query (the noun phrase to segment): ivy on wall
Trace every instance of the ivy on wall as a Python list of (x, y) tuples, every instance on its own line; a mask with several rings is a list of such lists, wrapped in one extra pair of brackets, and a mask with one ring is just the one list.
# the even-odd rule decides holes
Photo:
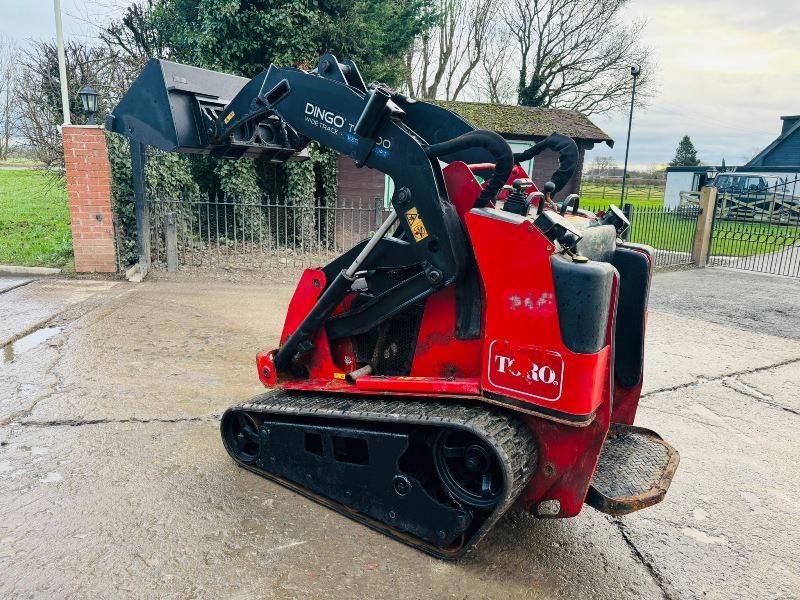
[[(264, 204), (277, 203), (301, 207), (297, 231), (292, 234), (310, 240), (331, 236), (332, 231), (317, 232), (316, 206), (336, 206), (337, 172), (337, 153), (313, 143), (308, 148), (309, 159), (278, 164), (255, 159), (226, 160), (203, 155), (185, 155), (148, 150), (145, 170), (146, 194), (148, 200), (169, 201), (208, 199), (235, 204), (234, 210), (226, 213), (227, 217), (257, 228), (267, 230)], [(129, 139), (114, 133), (106, 133), (112, 173), (112, 199), (119, 251), (123, 264), (133, 264), (137, 259), (137, 231), (136, 227)]]
[[(106, 133), (106, 137), (112, 176), (112, 200), (115, 226), (117, 234), (118, 251), (123, 264), (131, 264), (137, 260), (137, 246), (130, 148), (129, 139), (114, 133)], [(146, 191), (147, 197), (178, 200), (183, 197), (197, 197), (200, 193), (200, 188), (194, 177), (189, 160), (185, 155), (162, 153), (150, 155), (146, 162), (145, 175)]]

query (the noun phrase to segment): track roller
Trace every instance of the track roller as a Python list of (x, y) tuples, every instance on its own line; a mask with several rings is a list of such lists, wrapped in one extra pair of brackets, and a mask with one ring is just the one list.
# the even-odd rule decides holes
[(468, 552), (513, 502), (535, 471), (537, 452), (530, 429), (516, 417), (492, 407), (407, 399), (388, 401), (372, 398), (331, 396), (273, 391), (225, 412), (220, 430), (226, 449), (239, 465), (288, 487), (396, 539), (442, 558), (455, 558)]

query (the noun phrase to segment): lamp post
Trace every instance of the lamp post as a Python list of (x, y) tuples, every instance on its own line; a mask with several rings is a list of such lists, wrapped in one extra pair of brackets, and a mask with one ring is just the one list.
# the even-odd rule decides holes
[(633, 82), (628, 127), (623, 175), (622, 189), (620, 203), (620, 207), (624, 207), (625, 198), (628, 162), (632, 121), (636, 91), (637, 79), (641, 71), (641, 67), (637, 65), (630, 66), (630, 71), (633, 78)]
[(96, 125), (95, 115), (97, 111), (98, 101), (98, 93), (89, 85), (85, 85), (79, 90), (78, 95), (82, 103), (84, 112), (87, 116), (87, 125)]
[(56, 32), (57, 48), (61, 94), (63, 118), (63, 125), (71, 125), (70, 117), (69, 97), (65, 56), (63, 34), (61, 7), (61, 0), (54, 0), (54, 5)]

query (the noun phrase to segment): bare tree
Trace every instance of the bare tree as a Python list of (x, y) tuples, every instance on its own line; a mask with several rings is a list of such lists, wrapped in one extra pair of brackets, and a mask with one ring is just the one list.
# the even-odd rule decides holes
[(495, 19), (488, 32), (485, 44), (486, 48), (481, 61), (480, 83), (478, 87), (479, 96), (486, 99), (491, 103), (502, 104), (510, 104), (515, 102), (517, 93), (516, 82), (509, 67), (513, 64), (514, 50), (505, 41), (505, 30), (502, 23)]
[(17, 130), (16, 124), (17, 120), (14, 109), (15, 105), (15, 96), (17, 91), (18, 65), (18, 49), (15, 43), (10, 37), (0, 36), (0, 160), (6, 160), (12, 148), (12, 142)]
[(406, 57), (407, 74), (406, 85), (407, 91), (413, 96), (426, 99), (432, 99), (442, 96), (446, 99), (454, 100), (464, 93), (483, 58), (486, 48), (487, 35), (497, 10), (498, 0), (437, 0), (438, 25), (420, 37)]
[(115, 48), (119, 50), (120, 58), (125, 62), (131, 63), (131, 70), (138, 73), (149, 58), (165, 58), (169, 55), (165, 32), (155, 25), (152, 16), (155, 9), (155, 0), (139, 0), (127, 6), (120, 18), (112, 20), (110, 24), (99, 32), (99, 36), (109, 48)]
[[(54, 43), (38, 41), (20, 52), (18, 83), (16, 97), (20, 112), (19, 125), (19, 134), (33, 149), (35, 158), (47, 165), (59, 165), (63, 163), (62, 141), (58, 128), (62, 121), (60, 86), (57, 51)], [(104, 45), (94, 46), (83, 42), (71, 41), (65, 47), (68, 85), (70, 92), (70, 111), (73, 122), (80, 123), (84, 118), (77, 92), (84, 84), (91, 84), (99, 93), (99, 107), (100, 117), (116, 102), (126, 86), (127, 71), (121, 65), (118, 53)]]
[(504, 11), (504, 19), (516, 43), (519, 54), (519, 103), (530, 106), (569, 108), (588, 114), (603, 112), (623, 107), (630, 100), (632, 80), (628, 67), (635, 63), (643, 68), (639, 80), (640, 98), (645, 98), (653, 84), (651, 51), (640, 44), (644, 21), (625, 22), (621, 13), (628, 0), (509, 0)]
[(592, 160), (591, 171), (592, 175), (599, 177), (607, 176), (613, 174), (613, 171), (617, 169), (618, 165), (615, 159), (609, 156), (597, 156)]

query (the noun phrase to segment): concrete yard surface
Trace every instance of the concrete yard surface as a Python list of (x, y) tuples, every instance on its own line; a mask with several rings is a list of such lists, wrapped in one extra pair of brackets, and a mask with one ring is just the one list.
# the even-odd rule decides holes
[(651, 294), (644, 392), (636, 424), (657, 430), (681, 452), (681, 464), (664, 503), (616, 520), (587, 507), (574, 519), (541, 521), (519, 512), (508, 513), (468, 557), (458, 562), (439, 561), (385, 537), (288, 490), (236, 467), (223, 450), (218, 431), (219, 414), (226, 408), (263, 391), (255, 372), (254, 353), (276, 345), (294, 285), (161, 278), (135, 285), (124, 282), (0, 277), (0, 588), (0, 598), (88, 597), (309, 598), (800, 598), (800, 442), (800, 281), (716, 268), (656, 275)]

